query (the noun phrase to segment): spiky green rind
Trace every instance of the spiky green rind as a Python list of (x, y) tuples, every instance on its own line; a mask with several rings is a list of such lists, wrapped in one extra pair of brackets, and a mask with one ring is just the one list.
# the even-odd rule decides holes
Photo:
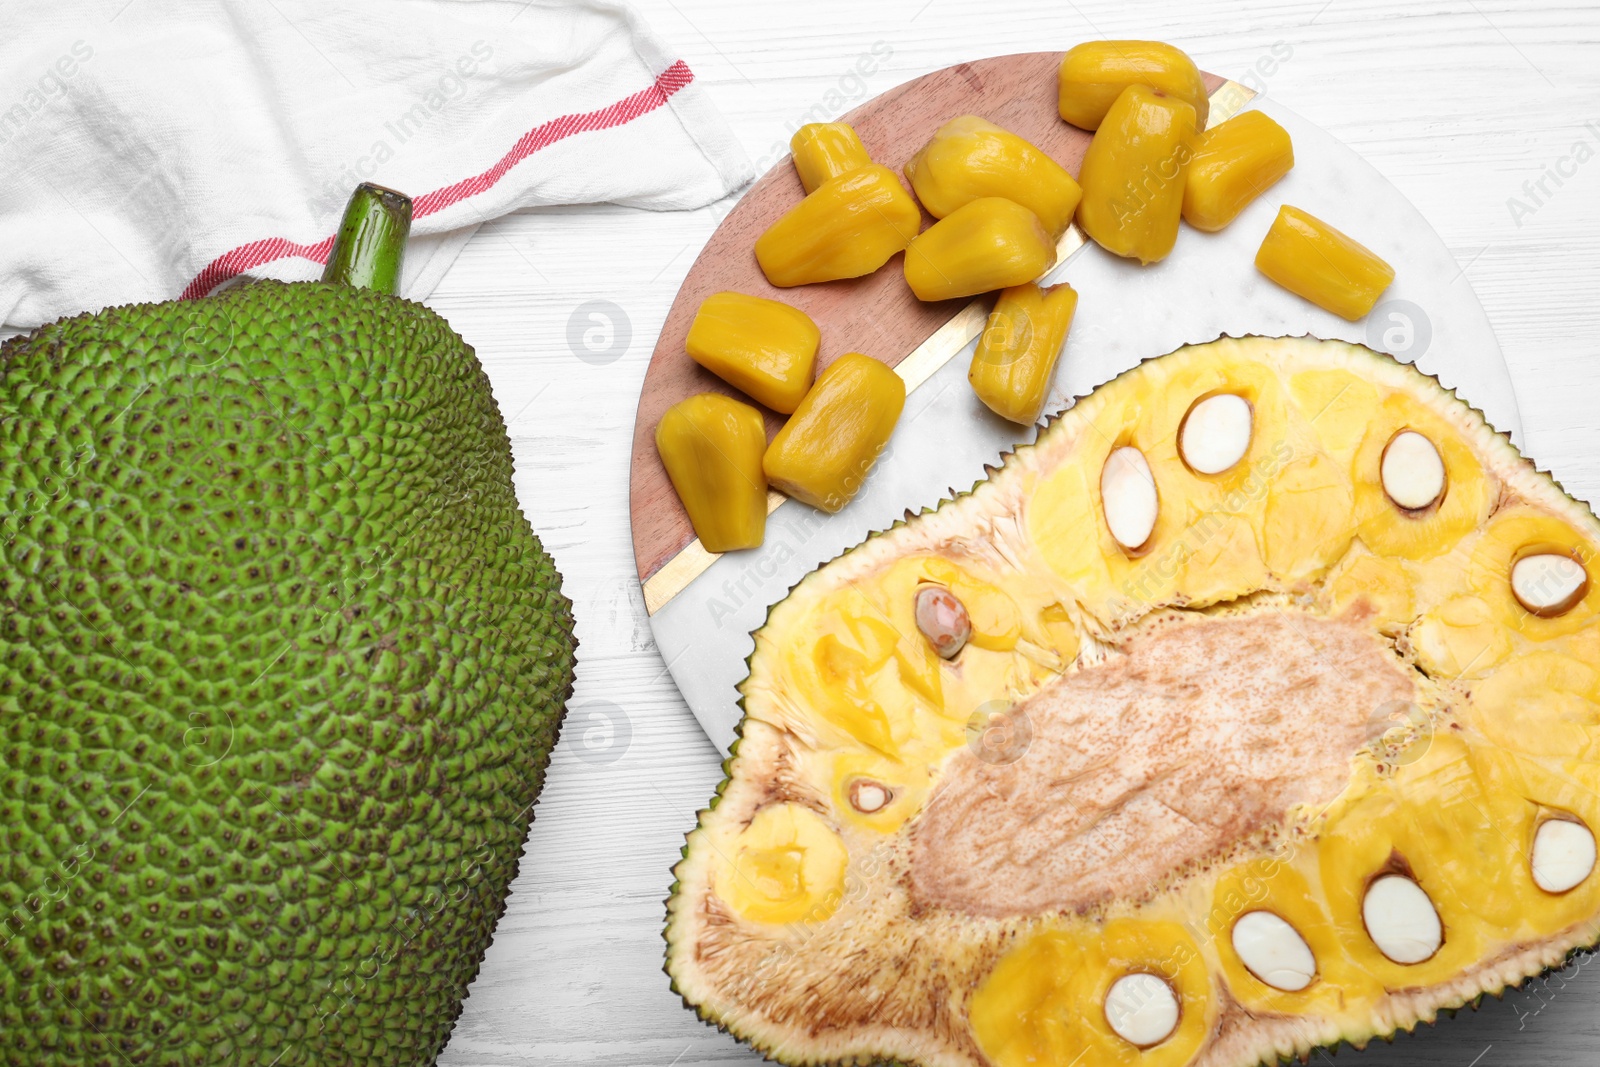
[(449, 1033), (505, 901), (573, 676), (572, 616), (557, 573), (516, 504), (507, 432), (475, 355), (443, 320), (419, 305), (345, 286), (259, 282), (201, 301), (123, 307), (62, 321), (0, 346), (0, 496), (5, 509), (0, 603), (0, 1064), (396, 1067), (432, 1063)]

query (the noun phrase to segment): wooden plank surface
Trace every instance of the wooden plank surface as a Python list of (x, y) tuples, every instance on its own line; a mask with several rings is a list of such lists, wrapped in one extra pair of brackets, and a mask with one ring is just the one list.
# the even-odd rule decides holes
[[(831, 119), (895, 84), (965, 59), (1051, 49), (1098, 37), (1163, 37), (1189, 50), (1207, 70), (1257, 86), (1351, 144), (1407, 193), (1445, 238), (1494, 321), (1517, 387), (1529, 450), (1579, 497), (1600, 500), (1600, 255), (1600, 154), (1546, 186), (1536, 205), (1524, 189), (1560, 163), (1600, 117), (1600, 11), (1593, 3), (1455, 0), (1401, 6), (1386, 0), (1309, 0), (1305, 2), (1126, 0), (887, 0), (784, 5), (728, 0), (636, 0), (647, 21), (687, 60), (763, 170), (787, 152), (788, 130), (807, 116)], [(761, 1060), (685, 1011), (661, 971), (663, 902), (683, 835), (721, 777), (717, 757), (679, 697), (648, 635), (634, 564), (627, 503), (634, 413), (655, 337), (692, 262), (731, 204), (695, 212), (661, 214), (608, 206), (522, 214), (484, 227), (431, 301), (479, 348), (512, 429), (524, 506), (562, 567), (582, 638), (577, 692), (506, 916), (442, 1062), (447, 1067), (699, 1067)], [(1313, 1061), (1361, 1067), (1590, 1067), (1600, 1060), (1600, 967), (1588, 964), (1388, 1046)], [(613, 362), (584, 360), (567, 341), (575, 311), (605, 301), (632, 338)], [(1511, 197), (1532, 207), (1513, 218)]]

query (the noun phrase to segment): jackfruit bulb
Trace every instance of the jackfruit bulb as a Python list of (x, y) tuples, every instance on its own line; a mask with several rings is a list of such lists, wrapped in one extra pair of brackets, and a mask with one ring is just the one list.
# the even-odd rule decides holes
[(1345, 342), (1249, 337), (1193, 346), (1144, 363), (1081, 399), (970, 492), (872, 538), (801, 580), (755, 634), (739, 739), (718, 797), (689, 835), (667, 911), (667, 971), (688, 1005), (785, 1064), (1241, 1066), (1308, 1058), (1315, 1047), (1389, 1036), (1553, 967), (1600, 937), (1600, 583), (1593, 582), (1600, 523), (1452, 394), (1409, 366)]
[(504, 906), (573, 677), (572, 618), (556, 570), (517, 505), (507, 431), (475, 353), (436, 313), (366, 285), (392, 286), (408, 217), (393, 195), (363, 189), (351, 206), (376, 211), (334, 255), (333, 282), (244, 284), (206, 299), (121, 307), (55, 322), (0, 346), (0, 495), (6, 504), (0, 591), (0, 1063), (8, 1065), (422, 1065), (437, 1058)]

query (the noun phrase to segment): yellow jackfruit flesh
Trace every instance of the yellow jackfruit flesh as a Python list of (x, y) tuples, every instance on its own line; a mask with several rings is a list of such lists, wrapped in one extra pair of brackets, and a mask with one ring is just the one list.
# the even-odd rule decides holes
[(779, 301), (724, 291), (704, 299), (686, 335), (686, 351), (697, 363), (776, 412), (792, 414), (810, 387), (821, 333), (810, 317), (798, 309)]
[(1160, 42), (1110, 40), (1084, 42), (1069, 50), (1064, 56), (1058, 72), (1058, 106), (1062, 119), (1085, 130), (1097, 130), (1116, 99), (1131, 85), (1140, 85), (1186, 100), (1195, 110), (1199, 128), (1205, 128), (1210, 101), (1199, 70), (1190, 57), (1176, 47)]
[(859, 353), (846, 353), (827, 367), (767, 448), (762, 459), (763, 470), (772, 487), (792, 497), (831, 513), (839, 510), (859, 491), (896, 425), (905, 401), (905, 382), (885, 364)]
[(904, 278), (919, 300), (932, 301), (971, 296), (1032, 281), (1046, 272), (1055, 262), (1055, 243), (1036, 214), (1016, 202), (996, 195), (973, 199), (950, 213), (911, 241), (904, 255)]
[[(1600, 593), (1590, 581), (1600, 524), (1460, 401), (1411, 367), (1345, 342), (1250, 337), (1189, 347), (1142, 364), (1079, 400), (970, 493), (865, 542), (800, 581), (755, 634), (740, 737), (717, 800), (690, 835), (668, 910), (668, 972), (690, 1005), (781, 1063), (932, 1062), (988, 1067), (1058, 1063), (1242, 1067), (1393, 1033), (1560, 963), (1600, 932), (1600, 879), (1594, 872), (1600, 798)], [(738, 869), (763, 893), (727, 883)]]
[(1189, 166), (1184, 188), (1183, 217), (1191, 226), (1206, 231), (1217, 231), (1227, 226), (1248, 204), (1282, 178), (1294, 166), (1292, 140), (1282, 126), (1260, 111), (1247, 111), (1203, 132), (1196, 139), (1194, 157)]
[(976, 346), (968, 377), (977, 396), (995, 413), (1014, 422), (1031, 425), (1042, 413), (1055, 368), (1079, 299), (1075, 290), (1063, 283), (1043, 289), (1032, 281), (1002, 290)]
[(845, 123), (812, 123), (801, 126), (791, 139), (791, 152), (796, 171), (806, 192), (810, 193), (827, 180), (871, 163), (866, 149), (853, 127)]
[(1259, 271), (1278, 285), (1324, 309), (1352, 321), (1367, 315), (1394, 277), (1394, 269), (1371, 250), (1329, 224), (1296, 207), (1284, 204), (1259, 248), (1255, 262)]
[(1082, 193), (1072, 175), (1041, 150), (1018, 135), (977, 116), (967, 115), (946, 122), (904, 168), (920, 203), (936, 218), (942, 218), (979, 197), (998, 196), (1012, 200), (1034, 212), (1053, 239), (1058, 239), (1070, 223)]
[(763, 542), (767, 509), (767, 481), (761, 464), (767, 445), (763, 418), (755, 408), (720, 394), (706, 393), (687, 398), (665, 411), (655, 430), (655, 446), (700, 541), (707, 551), (717, 553), (759, 546)]
[(1194, 105), (1136, 83), (1123, 91), (1112, 104), (1084, 156), (1079, 176), (1082, 193), (1077, 218), (1085, 233), (1109, 252), (1148, 264), (1166, 258), (1176, 242), (1185, 194), (1185, 184), (1199, 126)]
[(786, 287), (857, 277), (874, 272), (916, 238), (922, 215), (915, 201), (893, 172), (877, 164), (866, 164), (827, 178), (760, 235), (755, 244), (755, 256), (766, 278), (773, 286)]

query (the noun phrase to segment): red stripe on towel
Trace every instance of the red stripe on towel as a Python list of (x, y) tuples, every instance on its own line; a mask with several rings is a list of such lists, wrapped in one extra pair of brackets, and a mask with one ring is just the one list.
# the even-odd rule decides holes
[[(675, 93), (692, 82), (694, 74), (681, 59), (659, 74), (652, 85), (599, 110), (562, 116), (530, 129), (489, 170), (413, 199), (413, 218), (424, 217), (492, 188), (512, 167), (541, 149), (579, 133), (618, 127), (661, 107)], [(335, 242), (332, 235), (314, 244), (299, 244), (283, 238), (269, 238), (243, 244), (212, 261), (184, 288), (182, 299), (194, 299), (205, 295), (220, 284), (258, 266), (284, 257), (298, 256), (323, 264)]]

